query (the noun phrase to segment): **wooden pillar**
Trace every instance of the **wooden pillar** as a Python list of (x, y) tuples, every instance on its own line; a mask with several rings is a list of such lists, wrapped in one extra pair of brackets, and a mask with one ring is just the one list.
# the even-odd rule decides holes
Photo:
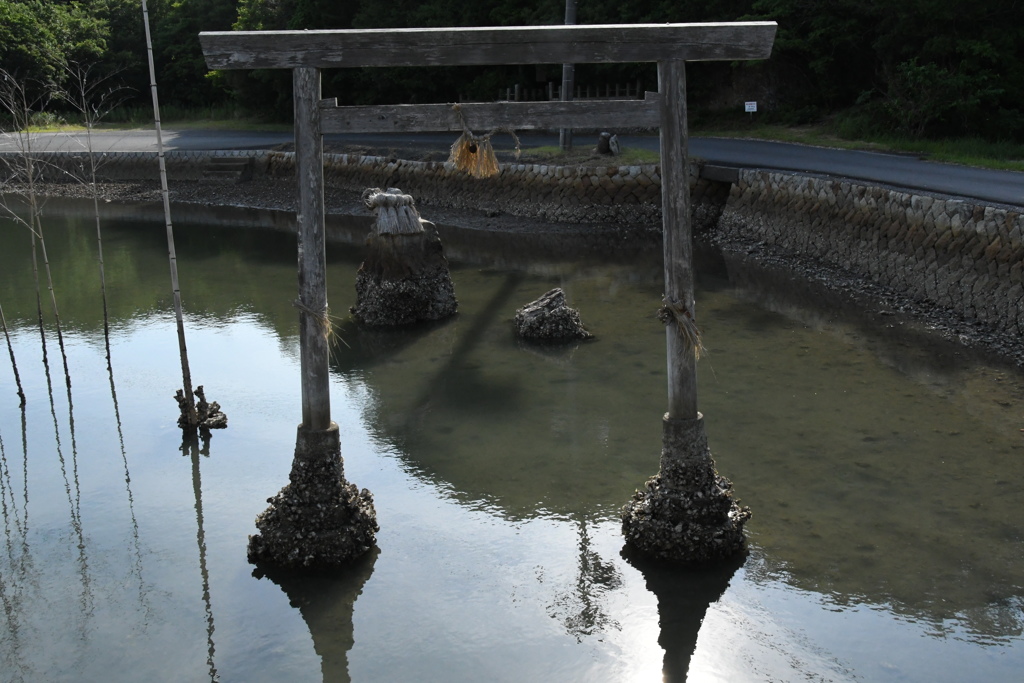
[[(658, 62), (658, 72), (661, 114), (660, 142), (665, 286), (665, 297), (670, 302), (678, 302), (689, 314), (694, 315), (694, 289), (692, 265), (692, 239), (688, 166), (688, 145), (685, 64), (682, 60)], [(696, 352), (684, 339), (677, 324), (667, 324), (666, 329), (668, 380), (668, 417), (674, 419), (697, 419)]]
[(320, 117), (321, 79), (319, 68), (297, 68), (293, 70), (295, 149), (298, 195), (297, 223), (298, 231), (298, 266), (302, 411), (302, 424), (307, 430), (324, 431), (330, 427), (329, 357), (326, 282), (326, 269), (322, 140)]

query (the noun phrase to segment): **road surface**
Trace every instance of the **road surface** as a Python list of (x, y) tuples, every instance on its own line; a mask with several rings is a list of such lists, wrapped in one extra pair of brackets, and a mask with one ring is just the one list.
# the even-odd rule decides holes
[[(690, 141), (690, 154), (719, 165), (748, 168), (773, 169), (835, 176), (1016, 206), (1024, 206), (1024, 173), (992, 170), (926, 161), (913, 156), (833, 149), (758, 140), (692, 137)], [(265, 149), (293, 141), (290, 132), (255, 132), (227, 130), (189, 129), (164, 131), (164, 145), (167, 150), (220, 150)], [(359, 145), (378, 150), (401, 149), (446, 152), (454, 139), (454, 134), (402, 134), (398, 135), (334, 135), (325, 137), (331, 143)], [(96, 152), (156, 151), (155, 132), (137, 131), (101, 131), (93, 134), (93, 147)], [(47, 133), (33, 135), (32, 144), (35, 150), (81, 151), (85, 147), (82, 133)], [(623, 147), (659, 148), (657, 136), (619, 136)], [(520, 135), (523, 147), (558, 145), (557, 136), (537, 134)], [(10, 136), (0, 134), (0, 151), (15, 151), (19, 147)], [(493, 138), (497, 149), (511, 148), (511, 137), (498, 134)], [(593, 147), (596, 137), (577, 135), (575, 140), (578, 147)]]

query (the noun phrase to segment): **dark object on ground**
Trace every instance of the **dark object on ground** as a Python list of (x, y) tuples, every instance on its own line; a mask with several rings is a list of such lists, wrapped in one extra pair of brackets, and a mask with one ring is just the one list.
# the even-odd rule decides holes
[(597, 144), (593, 151), (595, 154), (616, 155), (620, 154), (620, 148), (617, 136), (607, 132), (602, 132), (599, 136)]
[(356, 284), (357, 302), (350, 310), (357, 321), (370, 326), (391, 326), (406, 325), (425, 320), (439, 320), (457, 312), (457, 301), (442, 245), (433, 224), (420, 218), (412, 197), (395, 188), (382, 191), (376, 187), (363, 192), (363, 203), (374, 212), (376, 219), (373, 231), (366, 237), (367, 255), (357, 274)]
[(564, 292), (560, 287), (549, 291), (536, 300), (517, 310), (514, 321), (517, 335), (525, 339), (547, 341), (564, 341), (589, 338), (593, 336), (582, 324), (578, 311), (567, 306)]

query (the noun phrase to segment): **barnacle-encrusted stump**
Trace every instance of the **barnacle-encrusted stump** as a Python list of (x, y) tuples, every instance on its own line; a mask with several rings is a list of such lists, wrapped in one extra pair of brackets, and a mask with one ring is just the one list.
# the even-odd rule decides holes
[(412, 197), (395, 188), (382, 191), (376, 187), (363, 192), (364, 203), (376, 216), (374, 228), (366, 239), (367, 252), (356, 278), (357, 304), (349, 310), (359, 322), (372, 326), (399, 326), (426, 320), (437, 320), (453, 315), (457, 310), (457, 302), (442, 244), (432, 224), (420, 218)]
[(249, 536), (248, 557), (250, 563), (261, 563), (284, 568), (308, 570), (328, 569), (344, 565), (367, 552), (375, 545), (378, 529), (372, 495), (367, 489), (358, 490), (356, 486), (345, 480), (341, 455), (338, 425), (332, 422), (327, 430), (310, 430), (299, 426), (296, 449), (288, 484), (275, 496), (268, 499), (269, 507), (256, 518), (256, 525), (260, 533)]
[(567, 306), (564, 291), (559, 287), (547, 292), (537, 299), (516, 311), (514, 322), (517, 335), (525, 339), (545, 341), (564, 341), (589, 338), (593, 336), (583, 325), (578, 311)]
[(644, 554), (658, 559), (687, 564), (701, 564), (722, 560), (744, 550), (743, 525), (752, 516), (749, 508), (739, 506), (733, 497), (731, 482), (718, 474), (708, 445), (702, 415), (693, 420), (673, 419), (666, 415), (663, 421), (663, 445), (659, 473), (648, 480), (644, 489), (637, 491), (622, 510), (622, 529), (627, 543)]
[[(217, 401), (207, 402), (203, 385), (199, 385), (193, 393), (199, 400), (195, 406), (197, 418), (197, 427), (201, 430), (222, 429), (227, 427), (227, 417)], [(178, 388), (175, 398), (179, 405), (180, 415), (178, 422), (178, 426), (184, 429), (189, 429), (189, 423), (188, 414), (190, 409), (183, 390)]]

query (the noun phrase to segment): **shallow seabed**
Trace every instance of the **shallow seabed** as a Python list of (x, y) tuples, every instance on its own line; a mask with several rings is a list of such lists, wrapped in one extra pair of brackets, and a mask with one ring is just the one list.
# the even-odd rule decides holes
[[(521, 243), (443, 228), (461, 310), (454, 320), (401, 333), (368, 333), (344, 321), (353, 297), (359, 247), (329, 245), (329, 296), (339, 321), (332, 373), (332, 416), (340, 424), (347, 477), (374, 493), (380, 525), (378, 551), (337, 578), (255, 577), (244, 552), (254, 519), (287, 479), (300, 414), (294, 236), (286, 233), (289, 217), (255, 212), (210, 215), (222, 224), (178, 220), (178, 253), (193, 381), (226, 410), (230, 426), (196, 448), (182, 447), (173, 395), (181, 380), (162, 225), (149, 206), (109, 206), (103, 226), (110, 303), (112, 380), (106, 365), (92, 219), (76, 204), (51, 204), (46, 234), (72, 383), (68, 391), (51, 313), (46, 314), (48, 376), (38, 330), (28, 234), (0, 223), (0, 295), (28, 405), (19, 410), (11, 364), (0, 354), (0, 488), (4, 529), (0, 555), (0, 680), (453, 681), (701, 681), (1011, 681), (1024, 672), (1024, 377), (1018, 372), (922, 345), (917, 335), (866, 327), (855, 312), (822, 309), (712, 259), (699, 275), (698, 314), (710, 354), (700, 362), (700, 400), (717, 465), (755, 515), (747, 526), (750, 552), (742, 566), (699, 572), (651, 568), (623, 558), (616, 511), (658, 466), (665, 383), (664, 330), (654, 316), (662, 291), (659, 253), (624, 243), (621, 256), (568, 259), (558, 245), (524, 238)], [(553, 286), (562, 286), (597, 339), (567, 349), (520, 347), (511, 336), (513, 311)], [(366, 231), (370, 219), (331, 228), (338, 241)]]

